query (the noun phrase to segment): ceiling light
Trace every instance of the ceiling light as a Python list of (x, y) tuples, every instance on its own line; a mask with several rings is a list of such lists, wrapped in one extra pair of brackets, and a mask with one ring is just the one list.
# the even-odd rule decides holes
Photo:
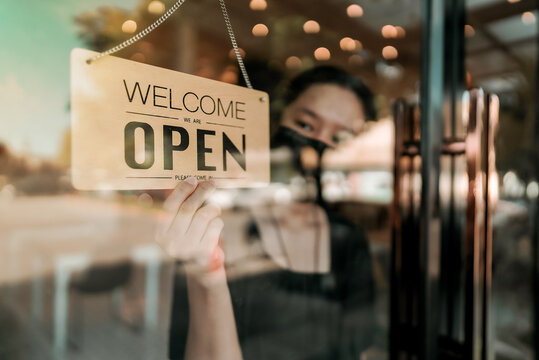
[(385, 46), (382, 51), (382, 56), (387, 60), (392, 60), (397, 58), (398, 56), (398, 52), (396, 48), (392, 46)]
[(400, 38), (402, 38), (406, 36), (406, 32), (404, 28), (400, 26), (396, 26), (397, 33), (397, 37)]
[(330, 59), (331, 58), (331, 54), (329, 50), (327, 48), (323, 47), (318, 47), (314, 52), (314, 56), (316, 60), (321, 61), (326, 61)]
[(355, 55), (351, 55), (348, 60), (349, 64), (353, 66), (359, 66), (363, 64), (363, 59), (360, 55), (354, 54)]
[(527, 25), (535, 23), (535, 15), (531, 12), (527, 11), (522, 14), (522, 22)]
[(348, 6), (346, 11), (348, 16), (353, 18), (356, 17), (361, 17), (363, 14), (363, 8), (359, 5), (355, 4), (351, 4), (353, 5)]
[(143, 54), (139, 52), (138, 52), (134, 54), (130, 57), (131, 60), (139, 62), (146, 62), (146, 56)]
[(138, 49), (142, 52), (148, 54), (152, 53), (154, 50), (154, 45), (151, 43), (147, 41), (140, 41), (138, 44)]
[(225, 70), (221, 75), (219, 80), (223, 82), (234, 84), (236, 84), (238, 81), (238, 75), (235, 71), (231, 70)]
[(309, 20), (304, 23), (303, 28), (304, 32), (308, 34), (312, 34), (317, 33), (320, 31), (320, 27), (319, 23), (313, 20)]
[(299, 57), (295, 56), (291, 56), (286, 59), (285, 64), (287, 68), (292, 69), (301, 68), (302, 64), (302, 60)]
[[(230, 49), (229, 53), (228, 54), (229, 58), (234, 59), (236, 59), (236, 55), (234, 49)], [(241, 48), (238, 48), (241, 58), (244, 59), (246, 55), (245, 51)]]
[(264, 24), (259, 23), (261, 24), (256, 24), (252, 29), (252, 33), (253, 35), (258, 37), (262, 37), (266, 36), (269, 32), (269, 31), (268, 27)]
[(264, 0), (251, 0), (249, 6), (251, 10), (258, 11), (262, 11), (266, 9), (267, 7), (267, 2)]
[(464, 30), (466, 38), (467, 37), (471, 37), (475, 35), (475, 30), (472, 25), (466, 24)]
[(137, 23), (133, 20), (126, 20), (122, 25), (122, 30), (124, 33), (128, 33), (131, 34), (135, 32), (137, 28)]
[(398, 32), (396, 28), (392, 25), (386, 25), (382, 27), (381, 32), (382, 36), (385, 38), (395, 38), (398, 36)]
[(340, 40), (340, 48), (344, 51), (354, 51), (356, 48), (356, 44), (355, 40), (349, 37), (345, 37)]
[(151, 14), (156, 15), (160, 15), (164, 13), (165, 11), (165, 6), (163, 2), (158, 0), (154, 0), (149, 3), (147, 7), (147, 11)]

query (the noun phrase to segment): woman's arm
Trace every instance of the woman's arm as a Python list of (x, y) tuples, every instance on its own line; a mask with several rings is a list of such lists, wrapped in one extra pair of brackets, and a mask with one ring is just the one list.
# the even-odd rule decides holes
[(185, 358), (189, 360), (200, 359), (241, 359), (241, 352), (238, 340), (230, 295), (227, 284), (224, 268), (221, 268), (205, 274), (192, 273), (188, 270), (187, 278), (188, 298), (191, 318), (189, 324)]
[[(241, 354), (227, 281), (220, 248), (218, 243), (223, 224), (218, 207), (204, 204), (216, 187), (212, 182), (197, 183), (195, 179), (191, 178), (180, 183), (165, 203), (165, 207), (170, 213), (170, 220), (158, 237), (158, 242), (169, 255), (185, 262), (190, 320), (188, 330), (185, 358), (189, 360), (241, 359)], [(184, 339), (170, 339), (174, 341), (184, 341)]]

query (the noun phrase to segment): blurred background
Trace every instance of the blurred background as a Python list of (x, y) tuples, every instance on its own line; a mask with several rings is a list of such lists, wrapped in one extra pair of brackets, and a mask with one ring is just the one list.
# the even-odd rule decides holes
[[(0, 359), (166, 359), (172, 265), (153, 242), (155, 230), (162, 220), (165, 191), (75, 191), (70, 182), (69, 52), (77, 46), (102, 52), (131, 37), (161, 16), (175, 2), (168, 0), (103, 0), (71, 1), (4, 0), (0, 2), (0, 32), (3, 36), (0, 55)], [(303, 70), (322, 64), (337, 65), (360, 77), (375, 93), (378, 116), (360, 135), (324, 158), (323, 195), (333, 208), (366, 230), (373, 258), (377, 295), (375, 344), (362, 358), (389, 359), (391, 242), (390, 206), (393, 199), (394, 127), (392, 104), (396, 98), (419, 104), (422, 67), (424, 0), (234, 0), (226, 3), (246, 67), (255, 88), (269, 92), (272, 103), (272, 129), (276, 128), (285, 82)], [(531, 359), (535, 357), (533, 280), (534, 276), (534, 236), (537, 232), (539, 133), (536, 108), (536, 80), (538, 32), (536, 0), (466, 0), (461, 30), (464, 42), (462, 58), (464, 87), (480, 87), (500, 98), (499, 128), (495, 144), (500, 197), (494, 217), (492, 310), (493, 352), (496, 359)], [(123, 58), (235, 84), (241, 81), (217, 0), (188, 1), (166, 22), (142, 40), (116, 54)], [(215, 201), (225, 208), (225, 233), (236, 234), (248, 217), (248, 207), (258, 201), (288, 201), (303, 184), (300, 178), (291, 183), (274, 183), (256, 196), (247, 190), (217, 191)]]

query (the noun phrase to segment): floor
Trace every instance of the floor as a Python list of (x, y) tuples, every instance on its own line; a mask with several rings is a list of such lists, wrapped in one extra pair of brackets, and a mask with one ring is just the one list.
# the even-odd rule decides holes
[(153, 329), (145, 329), (143, 323), (144, 300), (141, 296), (140, 287), (143, 283), (143, 269), (136, 269), (131, 283), (125, 288), (119, 309), (114, 310), (114, 302), (112, 294), (84, 295), (82, 302), (77, 294), (72, 292), (70, 299), (70, 318), (67, 350), (63, 356), (56, 354), (53, 349), (52, 315), (52, 293), (49, 288), (52, 282), (49, 278), (45, 283), (46, 292), (44, 311), (40, 320), (32, 319), (30, 308), (30, 292), (31, 284), (20, 284), (16, 287), (5, 287), (0, 290), (0, 359), (19, 360), (47, 360), (60, 359), (64, 360), (143, 359), (166, 359), (168, 322), (169, 296), (170, 292), (164, 283), (169, 275), (168, 270), (162, 271), (161, 280), (163, 285), (159, 306), (159, 325)]

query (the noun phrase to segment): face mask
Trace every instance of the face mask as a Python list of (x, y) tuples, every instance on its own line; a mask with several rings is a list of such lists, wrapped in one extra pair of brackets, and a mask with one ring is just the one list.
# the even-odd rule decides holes
[(305, 136), (288, 127), (280, 126), (272, 139), (271, 143), (273, 148), (283, 147), (287, 147), (293, 151), (295, 156), (297, 152), (298, 158), (302, 149), (306, 147), (310, 147), (314, 149), (318, 154), (320, 158), (325, 150), (328, 148), (328, 145), (322, 142)]
[[(273, 148), (285, 147), (291, 150), (293, 158), (293, 165), (306, 178), (310, 177), (315, 181), (317, 189), (316, 203), (323, 205), (323, 202), (321, 190), (321, 159), (324, 152), (328, 147), (328, 145), (322, 142), (305, 136), (288, 127), (281, 126), (272, 139), (271, 146)], [(309, 147), (315, 150), (318, 155), (318, 166), (314, 169), (306, 169), (303, 165), (301, 159), (301, 152), (305, 147)]]

